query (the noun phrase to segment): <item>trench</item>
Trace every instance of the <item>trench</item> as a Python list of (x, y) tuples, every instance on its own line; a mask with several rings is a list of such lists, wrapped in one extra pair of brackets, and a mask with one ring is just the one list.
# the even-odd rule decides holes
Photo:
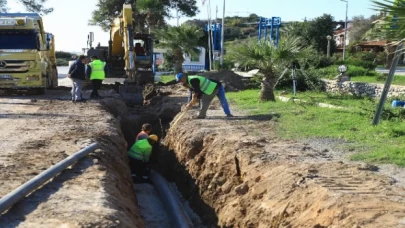
[[(194, 226), (199, 228), (208, 227), (217, 227), (217, 221), (215, 211), (204, 203), (199, 194), (198, 187), (185, 168), (177, 159), (175, 153), (167, 148), (162, 142), (157, 145), (154, 145), (152, 154), (150, 160), (150, 168), (163, 176), (169, 183), (173, 191), (177, 193), (181, 201), (186, 212), (190, 218)], [(151, 134), (155, 134), (159, 136), (159, 141), (165, 140), (166, 132), (170, 129), (170, 124), (181, 109), (180, 105), (172, 105), (162, 109), (161, 104), (156, 105), (152, 105), (135, 108), (128, 108), (128, 113), (119, 115), (115, 109), (106, 110), (111, 113), (119, 120), (122, 133), (127, 143), (127, 151), (135, 142), (136, 135), (141, 131), (141, 126), (145, 123), (149, 123), (153, 126)], [(169, 218), (164, 208), (157, 192), (151, 184), (143, 184), (135, 183), (134, 190), (137, 200), (138, 207), (146, 227), (157, 228), (174, 227), (168, 224)]]

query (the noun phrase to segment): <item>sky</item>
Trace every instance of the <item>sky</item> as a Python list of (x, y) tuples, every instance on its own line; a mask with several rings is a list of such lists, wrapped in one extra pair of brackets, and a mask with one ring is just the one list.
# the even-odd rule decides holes
[[(95, 43), (92, 45), (95, 46), (100, 42), (102, 46), (107, 46), (109, 37), (108, 33), (102, 31), (99, 27), (93, 26), (89, 26), (88, 22), (91, 17), (92, 11), (96, 9), (97, 0), (71, 0), (67, 1), (59, 0), (47, 0), (46, 6), (55, 8), (53, 12), (43, 18), (46, 31), (54, 34), (56, 49), (60, 51), (79, 52), (87, 45), (87, 36), (89, 32), (94, 32)], [(234, 0), (226, 0), (225, 16), (247, 16), (252, 13), (265, 17), (269, 17), (276, 16), (281, 17), (282, 21), (303, 21), (305, 18), (310, 19), (320, 16), (324, 13), (331, 14), (337, 20), (344, 20), (346, 3), (339, 0)], [(372, 5), (370, 0), (349, 0), (349, 4), (348, 15), (349, 19), (358, 15), (369, 16), (377, 12), (370, 9)], [(179, 22), (181, 23), (190, 19), (206, 19), (208, 12), (207, 7), (209, 0), (206, 0), (204, 7), (201, 0), (196, 0), (200, 11), (194, 18), (180, 17)], [(216, 6), (218, 6), (218, 17), (222, 17), (223, 7), (223, 0), (211, 0), (211, 14), (213, 19), (216, 13)], [(24, 6), (15, 1), (8, 1), (9, 12), (25, 12)], [(176, 25), (178, 20), (176, 18), (168, 20), (169, 24)], [(175, 11), (172, 15), (175, 16)]]

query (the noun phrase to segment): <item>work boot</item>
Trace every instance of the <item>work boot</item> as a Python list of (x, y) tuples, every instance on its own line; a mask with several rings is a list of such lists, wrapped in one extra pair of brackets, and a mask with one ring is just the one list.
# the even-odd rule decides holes
[(227, 114), (228, 119), (229, 118), (234, 117), (232, 114)]

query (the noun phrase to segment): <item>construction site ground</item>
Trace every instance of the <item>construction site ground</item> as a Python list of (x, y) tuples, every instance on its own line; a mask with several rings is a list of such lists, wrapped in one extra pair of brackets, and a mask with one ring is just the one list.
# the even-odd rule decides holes
[[(224, 116), (219, 103), (216, 99), (208, 112), (208, 118), (200, 121), (191, 118), (198, 113), (196, 109), (190, 110), (169, 130), (157, 152), (158, 169), (168, 180), (176, 183), (178, 189), (207, 227), (401, 227), (405, 227), (405, 217), (404, 186), (392, 177), (376, 173), (373, 166), (352, 163), (334, 149), (334, 143), (323, 143), (319, 140), (298, 141), (281, 139), (276, 135), (271, 114), (255, 116), (231, 106), (235, 117), (229, 120)], [(0, 180), (0, 196), (3, 196), (44, 170), (94, 141), (100, 142), (102, 147), (43, 186), (0, 217), (0, 227), (144, 227), (144, 218), (139, 210), (135, 193), (151, 192), (145, 188), (134, 191), (125, 154), (128, 139), (135, 131), (123, 122), (142, 124), (142, 119), (128, 116), (131, 112), (118, 98), (113, 90), (106, 90), (101, 93), (106, 99), (74, 104), (70, 101), (70, 93), (66, 90), (52, 90), (45, 96), (0, 96)], [(162, 118), (164, 113), (174, 116), (180, 111), (180, 105), (185, 103), (186, 90), (177, 86), (159, 88), (164, 95), (153, 98), (145, 109), (154, 110), (158, 114), (152, 118)], [(180, 117), (179, 113), (174, 120)]]

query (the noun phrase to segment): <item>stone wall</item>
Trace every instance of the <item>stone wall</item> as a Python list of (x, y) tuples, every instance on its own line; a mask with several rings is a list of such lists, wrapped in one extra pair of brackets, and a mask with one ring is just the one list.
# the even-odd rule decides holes
[[(380, 97), (384, 88), (384, 84), (375, 84), (371, 83), (359, 82), (348, 81), (340, 83), (333, 80), (329, 80), (323, 79), (324, 84), (324, 88), (327, 92), (332, 93), (343, 93), (360, 96), (376, 97)], [(399, 86), (391, 85), (388, 95), (390, 97), (397, 97), (405, 94), (405, 86)]]

